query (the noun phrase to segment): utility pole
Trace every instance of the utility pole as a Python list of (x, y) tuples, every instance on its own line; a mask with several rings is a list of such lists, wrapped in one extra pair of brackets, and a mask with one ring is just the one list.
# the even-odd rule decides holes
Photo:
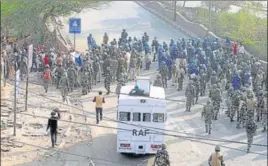
[[(26, 90), (25, 105), (25, 111), (27, 111), (28, 107), (28, 90), (29, 76), (29, 66), (28, 68), (29, 64), (29, 56), (28, 54), (27, 65), (27, 71), (26, 86)], [(29, 48), (28, 51), (29, 53)]]
[(176, 17), (177, 13), (176, 14), (177, 4), (176, 6), (177, 1), (175, 0), (174, 3), (174, 21), (176, 21)]
[(15, 76), (14, 91), (14, 113), (13, 128), (13, 135), (16, 136), (16, 115), (17, 109), (16, 105), (17, 101), (17, 74), (16, 61), (14, 64)]

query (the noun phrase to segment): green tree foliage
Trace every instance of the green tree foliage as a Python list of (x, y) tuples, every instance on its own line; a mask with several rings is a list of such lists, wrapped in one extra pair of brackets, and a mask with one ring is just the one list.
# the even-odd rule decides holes
[(42, 42), (44, 41), (47, 35), (48, 31), (48, 22), (53, 24), (54, 28), (57, 24), (56, 18), (60, 16), (66, 16), (74, 12), (77, 13), (81, 12), (84, 8), (97, 8), (106, 1), (98, 2), (100, 1), (78, 0), (19, 0), (21, 1), (15, 0), (7, 0), (2, 2), (1, 7), (1, 25), (2, 31), (6, 33), (10, 33), (10, 28), (12, 31), (12, 35), (18, 36), (23, 35), (31, 35), (33, 38), (38, 39)]
[(235, 13), (222, 12), (219, 16), (219, 20), (220, 36), (228, 36), (233, 40), (242, 42), (244, 45), (248, 46), (253, 47), (259, 52), (265, 52), (266, 49), (267, 51), (267, 18), (262, 18), (258, 17), (253, 14), (254, 12), (250, 6), (246, 6), (248, 7), (243, 7), (239, 12)]
[(212, 11), (217, 12), (224, 11), (228, 11), (230, 7), (230, 5), (234, 4), (234, 2), (232, 1), (202, 1), (202, 5), (206, 7), (209, 7), (210, 2), (211, 3)]
[[(228, 37), (235, 41), (242, 42), (250, 52), (258, 56), (263, 60), (267, 60), (267, 17), (257, 17), (256, 15), (261, 13), (263, 15), (263, 6), (258, 3), (253, 5), (252, 2), (242, 3), (238, 3), (242, 1), (232, 1), (234, 2), (229, 4), (235, 4), (237, 3), (242, 7), (237, 13), (228, 12), (228, 7), (225, 7), (218, 12), (216, 12), (213, 9), (211, 14), (212, 18), (212, 25), (211, 29), (216, 35), (223, 38)], [(184, 13), (185, 16), (192, 21), (202, 24), (208, 27), (208, 14), (209, 16), (208, 8), (195, 8), (193, 9), (189, 9), (188, 15)], [(222, 1), (216, 1), (218, 6)], [(202, 2), (204, 3), (208, 5), (208, 2)]]

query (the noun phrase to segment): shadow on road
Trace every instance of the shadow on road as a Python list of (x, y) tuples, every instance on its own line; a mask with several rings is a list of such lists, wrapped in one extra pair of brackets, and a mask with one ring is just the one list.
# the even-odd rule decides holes
[(152, 155), (137, 155), (125, 154), (121, 154), (116, 152), (116, 142), (117, 138), (116, 134), (104, 134), (106, 135), (101, 135), (93, 139), (92, 147), (93, 151), (92, 150), (93, 156), (93, 157), (97, 157), (98, 156), (104, 160), (102, 161), (99, 160), (95, 162), (96, 165), (100, 164), (108, 164), (108, 162), (104, 161), (105, 160), (110, 160), (114, 163), (110, 163), (111, 166), (112, 164), (117, 162), (119, 165), (132, 166), (142, 165), (146, 165), (148, 164), (148, 160), (154, 156)]

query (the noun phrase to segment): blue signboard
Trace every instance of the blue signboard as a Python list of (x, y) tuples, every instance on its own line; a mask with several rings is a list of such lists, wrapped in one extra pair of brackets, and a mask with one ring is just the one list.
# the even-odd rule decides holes
[(69, 33), (81, 33), (81, 18), (70, 18), (69, 21)]

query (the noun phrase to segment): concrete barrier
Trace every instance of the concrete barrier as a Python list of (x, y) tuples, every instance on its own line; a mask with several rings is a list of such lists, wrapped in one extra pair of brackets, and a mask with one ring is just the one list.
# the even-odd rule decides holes
[[(198, 38), (202, 38), (208, 36), (214, 37), (219, 39), (223, 42), (225, 40), (221, 38), (216, 35), (212, 32), (207, 30), (209, 29), (204, 26), (204, 25), (192, 22), (188, 20), (178, 12), (176, 14), (176, 21), (173, 21), (174, 13), (174, 12), (166, 8), (165, 6), (158, 2), (152, 1), (135, 1), (136, 3), (151, 13), (167, 23), (167, 24), (176, 29), (181, 31), (185, 34), (190, 37)], [(266, 73), (267, 71), (267, 62), (262, 60), (261, 61), (262, 66), (264, 69)], [(245, 53), (251, 56), (254, 56), (246, 50), (245, 49)]]

